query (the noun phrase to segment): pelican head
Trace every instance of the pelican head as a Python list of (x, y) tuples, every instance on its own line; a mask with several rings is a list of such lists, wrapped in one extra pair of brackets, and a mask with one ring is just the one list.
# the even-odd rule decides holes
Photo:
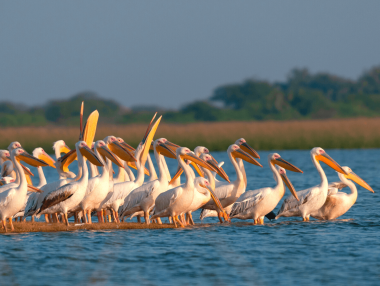
[(228, 153), (232, 155), (233, 158), (238, 158), (242, 159), (247, 162), (261, 167), (263, 166), (254, 158), (249, 154), (241, 149), (237, 144), (233, 144), (231, 145), (230, 145), (227, 151)]
[(288, 178), (286, 174), (286, 172), (285, 168), (278, 166), (276, 166), (279, 173), (283, 181), (290, 191), (295, 198), (299, 201), (299, 199), (294, 187)]
[(129, 151), (133, 154), (134, 154), (135, 150), (135, 148), (134, 148), (125, 142), (121, 137), (118, 137), (116, 138), (119, 143)]
[(15, 148), (11, 153), (11, 155), (19, 161), (23, 161), (28, 164), (35, 167), (44, 166), (48, 166), (48, 164), (40, 159), (33, 156), (28, 153), (22, 148)]
[(292, 164), (281, 158), (281, 156), (277, 153), (272, 153), (268, 155), (268, 160), (271, 164), (280, 166), (290, 171), (303, 173), (304, 172)]
[(206, 163), (210, 165), (217, 170), (217, 174), (222, 177), (222, 178), (230, 183), (229, 177), (228, 176), (223, 169), (223, 168), (218, 166), (218, 162), (215, 160), (211, 154), (206, 154), (204, 153), (200, 155), (200, 158), (203, 159)]
[(239, 146), (240, 146), (241, 149), (251, 155), (252, 157), (260, 159), (258, 152), (257, 152), (250, 146), (249, 146), (244, 138), (239, 138), (241, 139), (236, 140), (235, 144)]
[(55, 161), (45, 152), (43, 148), (39, 147), (37, 148), (35, 148), (32, 153), (34, 157), (35, 157), (45, 162), (51, 167), (56, 168), (55, 163)]
[(374, 191), (364, 180), (354, 173), (350, 167), (344, 166), (343, 165), (343, 170), (346, 171), (347, 175), (338, 173), (339, 178), (340, 177), (342, 176), (353, 181), (361, 186), (366, 189), (373, 193), (374, 193)]
[(208, 164), (203, 160), (196, 156), (194, 152), (192, 152), (189, 148), (185, 147), (179, 147), (176, 152), (177, 158), (184, 160), (188, 160), (197, 164), (209, 170), (217, 172), (217, 171), (215, 168)]
[(194, 153), (197, 154), (195, 155), (199, 157), (200, 155), (205, 153), (206, 154), (210, 153), (209, 152), (209, 151), (206, 147), (202, 146), (198, 146), (194, 149)]
[(153, 142), (153, 146), (159, 154), (160, 153), (169, 158), (176, 159), (176, 154), (171, 147), (173, 146), (171, 142), (170, 142), (165, 138), (159, 138)]
[(98, 150), (98, 151), (102, 156), (107, 158), (117, 165), (119, 167), (123, 167), (123, 165), (121, 161), (119, 160), (117, 156), (115, 156), (107, 146), (107, 144), (102, 140), (98, 140), (94, 145), (94, 149)]
[(53, 150), (56, 151), (57, 149), (58, 153), (65, 153), (65, 154), (71, 151), (72, 150), (68, 147), (64, 141), (65, 140), (59, 140), (53, 143)]
[[(90, 161), (93, 165), (98, 166), (103, 166), (102, 162), (100, 160), (94, 152), (90, 149), (85, 141), (80, 141), (75, 144), (76, 148), (78, 148), (80, 153)], [(65, 157), (70, 153), (70, 152), (65, 155)]]
[(12, 142), (8, 147), (9, 152), (10, 152), (15, 149), (18, 148), (22, 148), (21, 144), (19, 142), (15, 141), (16, 142)]
[(345, 170), (326, 153), (325, 150), (319, 147), (316, 147), (311, 150), (311, 154), (312, 158), (316, 158), (315, 159), (318, 164), (321, 160), (323, 162), (336, 171), (343, 174), (348, 175)]
[(106, 143), (108, 148), (116, 155), (123, 160), (127, 162), (134, 162), (137, 160), (136, 159), (133, 153), (131, 152), (120, 143), (115, 136), (108, 136), (102, 140)]
[(0, 158), (4, 161), (10, 160), (10, 152), (7, 150), (0, 150)]

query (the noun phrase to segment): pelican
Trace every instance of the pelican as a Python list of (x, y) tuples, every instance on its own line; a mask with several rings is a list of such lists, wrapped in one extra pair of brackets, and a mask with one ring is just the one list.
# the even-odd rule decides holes
[(11, 177), (7, 176), (5, 177), (1, 177), (0, 181), (0, 185), (4, 185), (9, 184), (15, 181), (15, 179)]
[[(145, 162), (146, 164), (147, 157), (152, 140), (155, 133), (161, 120), (162, 116), (152, 125), (155, 115), (148, 127), (144, 137), (138, 146), (135, 152), (137, 172), (137, 176), (135, 180), (121, 183), (114, 184), (114, 188), (112, 195), (106, 203), (101, 207), (109, 209), (115, 214), (116, 222), (120, 222), (118, 213), (119, 207), (123, 204), (126, 197), (135, 189), (141, 186), (144, 182)], [(116, 155), (117, 155), (123, 159), (123, 157), (118, 154), (116, 149), (115, 151)], [(120, 143), (116, 140), (115, 144)]]
[(345, 170), (328, 155), (321, 147), (316, 147), (311, 150), (311, 157), (312, 161), (318, 172), (321, 178), (321, 184), (302, 191), (297, 192), (298, 200), (293, 196), (287, 197), (284, 201), (276, 217), (276, 219), (283, 216), (288, 217), (299, 216), (303, 218), (303, 221), (309, 221), (310, 214), (318, 210), (323, 206), (326, 201), (327, 196), (328, 192), (328, 181), (326, 176), (320, 164), (320, 160), (338, 172), (343, 174), (348, 175)]
[[(177, 216), (180, 215), (188, 210), (192, 202), (194, 195), (194, 179), (192, 175), (192, 171), (190, 167), (186, 164), (184, 160), (186, 159), (206, 168), (210, 169), (214, 171), (216, 169), (211, 168), (206, 162), (199, 158), (189, 149), (185, 147), (177, 148), (176, 154), (177, 160), (180, 166), (184, 171), (186, 178), (186, 182), (185, 184), (169, 190), (163, 193), (158, 196), (155, 202), (155, 209), (154, 214), (151, 219), (155, 219), (161, 217), (172, 217), (175, 225), (177, 227), (177, 221), (183, 228), (183, 224), (178, 220)], [(206, 185), (209, 186), (209, 183)]]
[[(341, 216), (347, 212), (353, 205), (356, 201), (358, 195), (356, 185), (352, 182), (355, 182), (364, 188), (374, 193), (373, 189), (362, 179), (351, 170), (351, 168), (345, 166), (341, 168), (343, 168), (348, 175), (337, 173), (341, 181), (329, 184), (329, 192), (326, 201), (322, 207), (318, 210), (310, 214), (311, 217), (322, 220), (330, 220), (335, 219)], [(340, 190), (348, 186), (350, 188), (351, 192), (348, 194), (344, 192), (337, 192)]]
[(59, 177), (59, 179), (72, 178), (76, 176), (73, 172), (70, 172), (68, 168), (62, 165), (60, 160), (58, 159), (61, 157), (61, 153), (65, 153), (65, 154), (71, 151), (70, 149), (63, 140), (59, 140), (53, 143), (53, 148), (57, 162), (55, 164)]
[[(203, 177), (196, 177), (195, 180), (195, 185), (194, 196), (191, 204), (188, 211), (186, 213), (188, 220), (190, 224), (195, 225), (192, 216), (192, 212), (196, 211), (206, 204), (211, 200), (213, 200), (215, 204), (218, 213), (223, 213), (224, 220), (228, 220), (228, 216), (221, 205), (219, 200), (214, 193), (206, 190), (199, 181)], [(198, 153), (200, 158), (213, 167), (222, 178), (229, 182), (230, 182), (228, 177), (225, 173), (224, 170), (219, 167), (217, 162), (210, 154), (206, 153)], [(206, 175), (210, 184), (210, 188), (213, 192), (215, 189), (215, 179), (210, 170), (205, 168), (201, 167), (203, 171)]]
[[(122, 164), (116, 156), (112, 153), (103, 140), (100, 140), (95, 143), (94, 150), (96, 155), (104, 166), (100, 168), (102, 171), (100, 175), (90, 178), (88, 182), (86, 194), (80, 204), (80, 206), (85, 215), (87, 212), (88, 220), (84, 214), (85, 222), (92, 223), (91, 218), (91, 211), (95, 209), (99, 208), (100, 203), (104, 200), (109, 192), (110, 186), (110, 173), (112, 162), (121, 168)], [(104, 162), (102, 156), (108, 159)]]
[(38, 210), (38, 214), (43, 213), (50, 209), (50, 213), (55, 213), (59, 212), (63, 214), (66, 225), (68, 226), (69, 224), (67, 216), (67, 212), (76, 207), (83, 199), (86, 192), (88, 181), (88, 170), (85, 157), (90, 160), (94, 164), (99, 166), (103, 166), (99, 158), (90, 149), (85, 141), (80, 141), (75, 144), (76, 149), (76, 153), (78, 157), (78, 166), (82, 174), (81, 178), (76, 181), (72, 182), (61, 187), (51, 193), (45, 198), (39, 211)]
[[(46, 163), (38, 159), (27, 153), (24, 149), (20, 148), (15, 148), (11, 153), (11, 159), (14, 165), (17, 176), (20, 178), (20, 183), (17, 187), (11, 188), (4, 192), (0, 193), (0, 219), (5, 230), (7, 233), (6, 219), (9, 218), (12, 232), (14, 229), (11, 218), (16, 213), (21, 209), (24, 203), (25, 198), (28, 189), (27, 182), (23, 169), (19, 161), (22, 160), (31, 165), (36, 166), (46, 166)], [(35, 191), (39, 191), (37, 188)]]
[(163, 163), (164, 157), (163, 159), (162, 153), (175, 159), (175, 153), (167, 146), (171, 143), (165, 138), (161, 138), (154, 141), (153, 146), (155, 158), (158, 165), (159, 173), (160, 177), (154, 181), (150, 181), (133, 190), (126, 198), (123, 205), (120, 208), (119, 215), (122, 219), (125, 215), (126, 216), (130, 215), (136, 212), (143, 211), (144, 216), (146, 225), (150, 223), (149, 219), (149, 215), (150, 211), (154, 208), (154, 204), (157, 197), (162, 193), (168, 190), (169, 182)]
[[(245, 192), (246, 186), (243, 174), (236, 160), (236, 158), (242, 159), (249, 163), (262, 167), (260, 163), (249, 154), (241, 149), (237, 144), (233, 144), (228, 148), (227, 152), (231, 162), (235, 169), (237, 175), (237, 179), (231, 183), (218, 182), (216, 186), (215, 192), (223, 207), (226, 208), (231, 205)], [(215, 210), (215, 205), (211, 202), (210, 202), (202, 207), (204, 209), (208, 209)], [(221, 219), (221, 213), (218, 214), (220, 221)]]
[[(298, 200), (297, 194), (292, 184), (286, 174), (285, 168), (292, 171), (302, 173), (302, 171), (290, 163), (281, 158), (278, 153), (274, 153), (268, 155), (268, 160), (270, 168), (273, 173), (276, 182), (276, 186), (272, 188), (270, 187), (253, 190), (248, 191), (241, 195), (237, 201), (233, 204), (230, 216), (231, 218), (248, 219), (253, 219), (256, 224), (264, 224), (264, 216), (271, 212), (274, 209), (285, 194), (285, 189), (284, 182), (294, 197)], [(275, 165), (279, 165), (277, 169)]]

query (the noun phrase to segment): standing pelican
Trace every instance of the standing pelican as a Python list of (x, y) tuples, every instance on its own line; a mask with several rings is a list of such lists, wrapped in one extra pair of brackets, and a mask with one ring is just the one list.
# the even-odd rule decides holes
[(78, 157), (78, 166), (82, 173), (82, 177), (76, 181), (70, 183), (65, 185), (50, 193), (44, 200), (38, 214), (41, 213), (41, 214), (45, 213), (49, 208), (51, 213), (55, 213), (59, 212), (63, 214), (66, 225), (68, 226), (69, 224), (67, 216), (67, 212), (74, 208), (82, 201), (84, 196), (86, 192), (88, 181), (88, 170), (85, 157), (89, 159), (92, 163), (99, 166), (103, 166), (98, 157), (91, 150), (88, 146), (86, 142), (80, 141), (75, 144), (76, 149), (76, 153)]
[(301, 216), (303, 219), (303, 221), (309, 221), (310, 214), (316, 211), (322, 207), (326, 201), (328, 190), (328, 181), (326, 176), (320, 164), (320, 160), (338, 172), (343, 174), (348, 175), (345, 170), (328, 155), (321, 147), (316, 147), (311, 150), (311, 159), (319, 174), (321, 179), (321, 184), (302, 191), (297, 192), (298, 200), (293, 196), (287, 197), (283, 203), (276, 217), (276, 219), (283, 216), (286, 217)]
[[(236, 158), (242, 159), (249, 163), (262, 167), (263, 166), (250, 155), (244, 151), (236, 144), (232, 144), (228, 149), (227, 152), (231, 162), (235, 169), (237, 175), (237, 179), (231, 183), (218, 182), (216, 187), (215, 192), (221, 203), (224, 209), (226, 208), (234, 203), (245, 191), (246, 185), (243, 174), (236, 160)], [(210, 202), (202, 207), (204, 209), (208, 209), (215, 210), (215, 205), (211, 202)], [(219, 219), (222, 214), (218, 213)]]
[[(5, 230), (7, 233), (6, 220), (8, 217), (13, 231), (14, 229), (11, 218), (15, 214), (21, 209), (24, 203), (28, 188), (26, 178), (20, 163), (19, 161), (22, 160), (31, 165), (36, 166), (46, 166), (46, 163), (28, 154), (24, 149), (20, 148), (15, 148), (11, 153), (11, 159), (14, 165), (17, 175), (20, 179), (20, 183), (17, 187), (9, 189), (7, 191), (0, 193), (0, 219)], [(39, 191), (38, 188), (34, 190)]]
[(177, 216), (180, 215), (188, 210), (192, 202), (194, 195), (194, 180), (191, 168), (186, 164), (184, 160), (186, 159), (206, 168), (210, 169), (214, 171), (216, 169), (211, 168), (206, 162), (199, 158), (186, 147), (178, 148), (176, 152), (177, 160), (180, 166), (184, 171), (186, 178), (186, 182), (185, 184), (169, 190), (163, 193), (158, 196), (155, 202), (155, 210), (154, 214), (151, 219), (155, 219), (161, 217), (172, 217), (175, 225), (177, 228), (177, 221), (183, 228), (183, 224), (178, 220)]
[(279, 154), (275, 153), (273, 154), (269, 154), (268, 158), (269, 166), (272, 171), (277, 185), (273, 188), (268, 187), (256, 190), (248, 191), (241, 195), (232, 207), (230, 215), (231, 218), (247, 219), (253, 219), (256, 224), (264, 224), (264, 216), (271, 212), (274, 209), (285, 194), (285, 189), (284, 182), (289, 189), (294, 197), (298, 200), (296, 192), (293, 186), (287, 177), (285, 169), (281, 167), (276, 168), (275, 165), (279, 165), (284, 167), (289, 170), (302, 173), (302, 171), (293, 165), (281, 158)]
[[(343, 168), (348, 175), (337, 173), (341, 181), (329, 184), (329, 192), (326, 201), (322, 207), (318, 210), (310, 214), (311, 217), (322, 220), (330, 220), (335, 219), (341, 216), (347, 212), (353, 205), (356, 201), (358, 195), (356, 185), (352, 182), (355, 182), (364, 188), (374, 193), (373, 189), (362, 179), (351, 170), (351, 168), (345, 166), (341, 168)], [(348, 186), (350, 189), (352, 191), (348, 194), (344, 192), (337, 192), (340, 190)]]

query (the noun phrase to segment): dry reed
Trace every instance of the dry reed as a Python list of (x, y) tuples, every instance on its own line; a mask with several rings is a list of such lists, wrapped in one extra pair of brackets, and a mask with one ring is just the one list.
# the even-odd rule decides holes
[[(246, 139), (251, 146), (259, 150), (286, 149), (309, 149), (316, 146), (327, 148), (380, 148), (380, 135), (376, 132), (380, 124), (380, 118), (356, 118), (354, 119), (339, 119), (296, 121), (235, 122), (208, 122), (185, 124), (169, 124), (161, 123), (156, 134), (155, 138), (165, 137), (169, 140), (182, 146), (193, 148), (199, 145), (207, 146), (211, 150), (218, 151), (227, 149), (229, 145), (242, 137)], [(42, 147), (49, 152), (54, 141), (64, 139), (71, 148), (79, 138), (79, 127), (64, 127), (50, 126), (48, 127), (1, 128), (0, 148), (4, 149), (13, 141), (18, 141), (29, 151), (36, 147)], [(98, 127), (96, 139), (101, 139), (109, 135), (113, 135), (121, 137), (131, 145), (136, 146), (142, 138), (146, 128), (146, 124), (132, 124), (130, 125), (102, 125)]]

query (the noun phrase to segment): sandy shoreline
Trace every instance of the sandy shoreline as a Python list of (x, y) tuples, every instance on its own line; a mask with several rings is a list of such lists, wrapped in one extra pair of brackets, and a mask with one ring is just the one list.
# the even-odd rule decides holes
[[(11, 231), (9, 224), (7, 224), (8, 230), (7, 234), (16, 233), (41, 232), (55, 232), (66, 231), (89, 230), (117, 230), (140, 229), (161, 229), (174, 228), (174, 225), (170, 224), (163, 224), (161, 225), (157, 224), (153, 224), (147, 225), (140, 223), (109, 223), (77, 224), (71, 223), (68, 227), (64, 224), (61, 223), (57, 224), (48, 224), (44, 222), (14, 222), (14, 231)], [(5, 234), (5, 230), (0, 228), (0, 234)]]

